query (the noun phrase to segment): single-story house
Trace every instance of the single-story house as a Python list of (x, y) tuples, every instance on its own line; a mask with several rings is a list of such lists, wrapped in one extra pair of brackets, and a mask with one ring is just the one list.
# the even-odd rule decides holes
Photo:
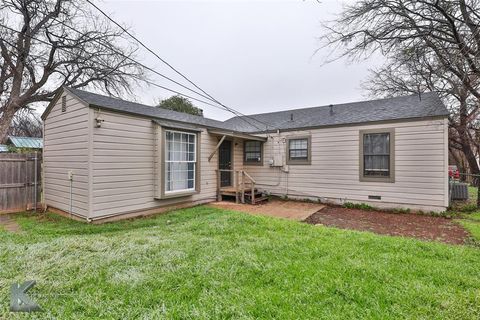
[(346, 202), (364, 203), (383, 208), (406, 208), (428, 211), (444, 211), (448, 205), (448, 111), (435, 93), (266, 113), (232, 118), (223, 122), (113, 98), (76, 89), (64, 88), (50, 104), (42, 116), (44, 123), (44, 201), (49, 207), (90, 221), (147, 214), (174, 207), (187, 206), (214, 201), (222, 195), (231, 192), (238, 197), (243, 182), (255, 181), (255, 187), (267, 194), (342, 204)]

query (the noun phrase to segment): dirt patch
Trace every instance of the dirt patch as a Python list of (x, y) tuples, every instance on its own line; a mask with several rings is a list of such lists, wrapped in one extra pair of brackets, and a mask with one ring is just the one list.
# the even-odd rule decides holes
[(6, 214), (4, 215), (0, 215), (0, 227), (1, 227), (7, 231), (14, 233), (20, 232), (20, 227), (16, 222), (10, 215)]
[(338, 207), (326, 207), (308, 218), (304, 221), (311, 224), (321, 224), (346, 229), (351, 229), (365, 231), (370, 231), (376, 233), (397, 236), (413, 237), (425, 240), (433, 240), (453, 244), (464, 244), (469, 238), (469, 233), (451, 219), (413, 214), (397, 214), (378, 211), (368, 211)]
[(246, 204), (238, 204), (231, 202), (224, 201), (220, 202), (215, 202), (209, 205), (219, 208), (230, 210), (234, 210), (253, 214), (257, 214), (290, 219), (300, 221), (304, 220), (311, 215), (325, 207), (324, 205), (313, 203), (294, 201), (283, 201), (274, 199), (261, 204), (256, 205)]

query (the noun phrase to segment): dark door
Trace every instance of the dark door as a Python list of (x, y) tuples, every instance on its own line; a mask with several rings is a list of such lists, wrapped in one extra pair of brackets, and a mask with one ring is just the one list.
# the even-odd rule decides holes
[[(219, 148), (219, 170), (232, 170), (232, 141), (224, 140)], [(220, 171), (220, 186), (223, 187), (232, 186), (232, 171)]]

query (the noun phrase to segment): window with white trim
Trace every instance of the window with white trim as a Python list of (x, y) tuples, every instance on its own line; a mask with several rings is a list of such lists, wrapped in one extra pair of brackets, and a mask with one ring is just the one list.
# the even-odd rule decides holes
[(195, 190), (196, 164), (196, 134), (187, 132), (169, 130), (165, 130), (165, 193), (169, 193)]

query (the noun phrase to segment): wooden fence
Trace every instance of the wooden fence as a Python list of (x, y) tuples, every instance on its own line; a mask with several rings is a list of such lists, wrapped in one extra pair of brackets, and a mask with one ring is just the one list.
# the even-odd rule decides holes
[(36, 209), (41, 201), (41, 154), (29, 153), (0, 153), (0, 213), (13, 212), (34, 209)]

